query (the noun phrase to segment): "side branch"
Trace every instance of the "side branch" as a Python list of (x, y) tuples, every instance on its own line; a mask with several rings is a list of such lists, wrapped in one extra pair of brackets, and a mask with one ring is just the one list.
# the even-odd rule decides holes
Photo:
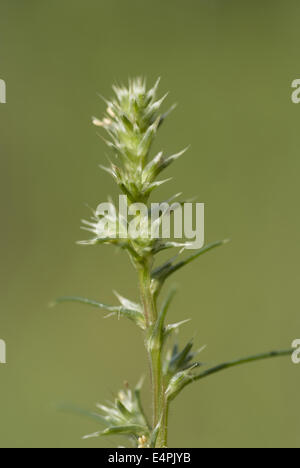
[(183, 389), (188, 385), (194, 382), (210, 376), (216, 373), (230, 368), (249, 363), (253, 362), (272, 358), (285, 356), (292, 355), (295, 349), (285, 350), (273, 351), (243, 358), (227, 362), (220, 364), (194, 376), (190, 376), (190, 378), (183, 381), (182, 384), (176, 393), (172, 394), (171, 399), (174, 399)]

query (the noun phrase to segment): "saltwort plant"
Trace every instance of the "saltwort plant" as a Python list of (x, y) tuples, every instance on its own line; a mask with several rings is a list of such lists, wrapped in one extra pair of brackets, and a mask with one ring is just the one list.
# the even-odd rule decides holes
[[(160, 307), (158, 307), (158, 297), (165, 282), (177, 271), (211, 250), (223, 245), (226, 241), (213, 242), (192, 253), (187, 253), (188, 244), (172, 242), (148, 236), (152, 221), (140, 213), (138, 218), (139, 235), (129, 236), (127, 230), (127, 221), (118, 215), (117, 208), (112, 211), (107, 213), (96, 211), (90, 221), (83, 221), (84, 228), (92, 232), (93, 237), (80, 243), (85, 245), (109, 244), (116, 246), (126, 251), (138, 274), (140, 294), (140, 303), (136, 303), (118, 295), (120, 305), (113, 306), (80, 297), (62, 297), (57, 302), (75, 301), (99, 308), (119, 317), (126, 317), (135, 323), (142, 332), (149, 359), (153, 400), (152, 405), (153, 412), (151, 421), (148, 420), (141, 401), (141, 381), (133, 390), (127, 385), (125, 389), (119, 392), (114, 402), (107, 405), (98, 405), (99, 411), (91, 414), (97, 420), (104, 425), (105, 429), (91, 436), (111, 435), (125, 435), (133, 446), (144, 448), (167, 447), (169, 406), (178, 394), (187, 386), (224, 369), (263, 359), (291, 354), (291, 350), (270, 352), (232, 361), (204, 370), (202, 364), (197, 361), (197, 354), (202, 350), (194, 351), (192, 339), (183, 347), (170, 344), (170, 338), (185, 322), (166, 324), (167, 313), (174, 295), (173, 288), (168, 294)], [(165, 113), (161, 113), (160, 109), (165, 97), (158, 99), (157, 94), (159, 79), (151, 89), (147, 90), (145, 80), (139, 78), (130, 81), (128, 87), (118, 86), (113, 87), (116, 96), (111, 100), (105, 101), (107, 106), (105, 117), (100, 120), (93, 117), (93, 123), (107, 132), (108, 138), (104, 141), (113, 151), (116, 161), (104, 168), (114, 178), (122, 193), (127, 197), (129, 205), (138, 203), (149, 205), (149, 198), (152, 192), (166, 181), (157, 181), (157, 177), (185, 152), (166, 157), (161, 151), (154, 158), (150, 158), (151, 146), (159, 129), (173, 107)], [(160, 266), (154, 267), (155, 256), (160, 252), (172, 248), (180, 248), (179, 254)], [(156, 219), (159, 225), (162, 216)]]

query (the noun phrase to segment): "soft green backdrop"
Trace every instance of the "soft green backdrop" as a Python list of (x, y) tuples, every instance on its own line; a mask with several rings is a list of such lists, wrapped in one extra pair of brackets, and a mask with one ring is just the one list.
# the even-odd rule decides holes
[[(152, 83), (157, 76), (163, 76), (161, 91), (170, 90), (169, 103), (176, 101), (180, 104), (161, 131), (156, 147), (174, 152), (191, 143), (190, 152), (169, 171), (175, 179), (160, 192), (162, 198), (179, 190), (206, 203), (206, 241), (230, 236), (232, 243), (203, 257), (174, 278), (181, 287), (171, 318), (194, 318), (181, 335), (183, 339), (195, 334), (196, 343), (208, 345), (202, 359), (210, 363), (271, 349), (289, 347), (293, 339), (300, 338), (299, 299), (299, 233), (300, 107), (291, 103), (291, 80), (300, 77), (299, 46), (300, 1), (294, 0), (154, 0), (150, 2), (133, 0), (0, 0), (0, 77), (7, 82), (7, 105), (0, 105), (1, 308), (0, 313), (0, 337), (7, 341), (8, 364), (0, 367), (0, 447), (102, 447), (120, 444), (118, 439), (81, 441), (81, 435), (98, 430), (97, 423), (76, 415), (61, 413), (57, 408), (63, 401), (92, 409), (95, 402), (109, 399), (125, 379), (134, 384), (147, 365), (142, 339), (130, 323), (113, 319), (102, 320), (102, 313), (79, 305), (66, 305), (50, 310), (47, 302), (63, 294), (85, 295), (108, 303), (113, 301), (112, 289), (136, 299), (136, 277), (124, 254), (117, 254), (109, 247), (80, 248), (74, 242), (82, 237), (79, 220), (90, 213), (84, 203), (94, 206), (117, 192), (111, 179), (96, 167), (105, 160), (106, 148), (89, 122), (91, 114), (101, 116), (105, 107), (96, 92), (110, 97), (110, 84), (141, 73)], [(300, 369), (287, 358), (251, 365), (219, 374), (189, 388), (176, 401), (171, 412), (170, 445), (176, 447), (300, 447), (299, 408)], [(149, 405), (147, 385), (144, 394)]]

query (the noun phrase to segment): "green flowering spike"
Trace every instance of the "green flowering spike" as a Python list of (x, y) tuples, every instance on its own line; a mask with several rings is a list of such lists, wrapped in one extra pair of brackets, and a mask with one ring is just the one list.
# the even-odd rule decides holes
[(145, 80), (139, 78), (131, 81), (128, 88), (115, 86), (113, 87), (116, 97), (110, 101), (106, 101), (107, 105), (107, 109), (106, 114), (102, 120), (93, 117), (93, 122), (96, 126), (103, 127), (107, 132), (109, 136), (108, 143), (116, 149), (120, 158), (124, 163), (127, 169), (131, 171), (133, 167), (142, 166), (148, 156), (150, 148), (156, 133), (162, 117), (158, 112), (166, 96), (160, 99), (156, 98), (158, 83), (147, 93)]
[(95, 117), (92, 120), (93, 124), (104, 129), (109, 136), (104, 142), (116, 152), (116, 156), (122, 167), (113, 166), (104, 169), (114, 177), (121, 189), (129, 198), (133, 202), (147, 202), (151, 192), (163, 182), (153, 183), (160, 172), (183, 154), (182, 152), (170, 157), (163, 157), (162, 153), (149, 162), (150, 150), (159, 127), (168, 114), (159, 112), (167, 94), (161, 98), (157, 98), (159, 79), (153, 88), (147, 91), (145, 80), (138, 78), (130, 81), (128, 88), (121, 86), (114, 86), (115, 97), (108, 101), (105, 100), (107, 107), (106, 113), (102, 120)]
[[(162, 152), (150, 160), (150, 150), (159, 127), (166, 114), (161, 114), (160, 109), (167, 95), (161, 98), (156, 97), (160, 79), (148, 92), (145, 80), (138, 78), (130, 81), (128, 88), (121, 86), (114, 86), (115, 97), (109, 101), (105, 100), (107, 107), (106, 113), (102, 120), (94, 117), (93, 124), (103, 128), (108, 134), (107, 144), (114, 149), (118, 160), (118, 164), (110, 163), (109, 167), (99, 166), (111, 175), (127, 198), (129, 203), (146, 203), (154, 190), (171, 179), (156, 180), (157, 176), (173, 162), (183, 155), (186, 149), (171, 156), (164, 156)], [(109, 244), (117, 246), (129, 252), (135, 262), (142, 263), (145, 258), (170, 248), (185, 248), (191, 244), (183, 242), (170, 242), (151, 236), (154, 229), (159, 230), (163, 215), (153, 224), (151, 217), (144, 219), (142, 213), (139, 220), (142, 228), (138, 237), (132, 238), (127, 231), (128, 225), (119, 219), (116, 207), (109, 215), (98, 215), (94, 213), (91, 221), (83, 220), (82, 228), (94, 234), (94, 238), (78, 242), (83, 245)]]

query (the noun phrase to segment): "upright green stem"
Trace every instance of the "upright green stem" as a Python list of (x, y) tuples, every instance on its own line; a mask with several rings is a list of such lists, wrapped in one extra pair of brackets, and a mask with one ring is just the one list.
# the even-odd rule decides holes
[(156, 302), (151, 292), (151, 277), (150, 272), (151, 268), (150, 266), (152, 262), (149, 260), (139, 266), (139, 277), (141, 296), (147, 328), (154, 324), (157, 318), (157, 311)]
[(162, 405), (161, 418), (161, 426), (158, 434), (157, 441), (157, 447), (164, 448), (162, 447), (167, 447), (168, 439), (168, 428), (169, 408), (169, 403), (166, 397), (163, 395)]
[[(151, 270), (152, 258), (151, 261), (145, 262), (139, 269), (139, 274), (141, 295), (147, 327), (146, 334), (146, 347), (148, 354), (150, 365), (153, 405), (153, 428), (157, 428), (156, 427), (160, 421), (162, 428), (166, 426), (165, 420), (167, 416), (164, 410), (165, 406), (164, 397), (164, 390), (162, 374), (161, 349), (162, 345), (160, 338), (153, 336), (154, 327), (157, 320), (157, 308), (156, 299), (151, 290)], [(166, 437), (160, 437), (159, 434), (157, 441), (160, 446), (166, 445)], [(158, 433), (161, 434), (161, 428)]]

